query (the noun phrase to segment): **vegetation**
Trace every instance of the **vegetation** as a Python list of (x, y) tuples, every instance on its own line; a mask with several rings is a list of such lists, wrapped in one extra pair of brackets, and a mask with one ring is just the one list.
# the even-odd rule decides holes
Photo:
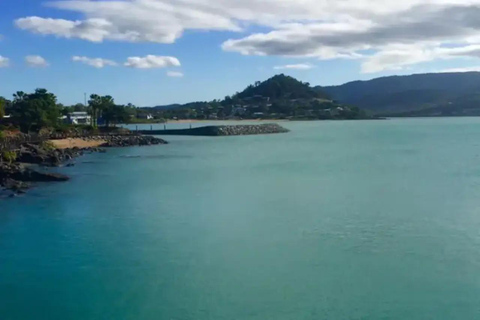
[(6, 101), (7, 100), (2, 97), (0, 97), (0, 119), (2, 119), (5, 115)]
[(48, 141), (42, 141), (44, 142), (40, 143), (40, 147), (44, 150), (51, 151), (56, 150), (56, 148), (54, 144), (50, 141), (46, 140)]
[(299, 81), (292, 77), (281, 74), (273, 77), (263, 82), (258, 81), (253, 85), (249, 85), (246, 89), (239, 93), (235, 94), (232, 98), (232, 102), (248, 99), (257, 96), (267, 97), (271, 100), (294, 99), (313, 99), (317, 98), (322, 99), (329, 99), (328, 95), (319, 90), (314, 90), (309, 83), (306, 83)]
[(4, 151), (2, 152), (2, 156), (1, 158), (8, 163), (11, 164), (16, 161), (17, 157), (17, 153), (14, 151)]
[[(277, 118), (286, 119), (361, 119), (367, 117), (365, 113), (358, 108), (341, 105), (331, 100), (328, 95), (321, 90), (312, 88), (309, 84), (281, 74), (262, 82), (257, 81), (254, 85), (250, 85), (241, 92), (226, 97), (222, 100), (192, 102), (184, 105), (178, 105), (160, 106), (152, 108), (139, 108), (131, 104), (123, 105), (116, 104), (114, 98), (109, 95), (102, 96), (97, 94), (92, 94), (86, 105), (78, 104), (67, 106), (58, 103), (55, 95), (45, 89), (36, 89), (32, 94), (21, 91), (14, 93), (12, 102), (0, 97), (0, 125), (19, 128), (23, 132), (33, 132), (50, 134), (54, 132), (69, 132), (72, 126), (67, 123), (73, 112), (87, 112), (90, 116), (89, 128), (82, 127), (82, 130), (96, 130), (100, 125), (107, 128), (122, 123), (158, 123), (178, 119), (273, 119)], [(11, 116), (4, 119), (5, 113)]]
[[(136, 117), (136, 107), (130, 104), (125, 106), (115, 104), (114, 99), (110, 96), (100, 96), (96, 94), (92, 94), (87, 106), (80, 104), (76, 104), (71, 106), (67, 106), (57, 103), (57, 97), (45, 89), (37, 89), (32, 93), (26, 93), (20, 90), (14, 94), (12, 102), (0, 96), (0, 126), (18, 127), (22, 132), (61, 131), (68, 131), (69, 127), (65, 121), (67, 116), (73, 112), (86, 112), (91, 115), (92, 122), (90, 124), (92, 129), (97, 128), (99, 119), (107, 127), (121, 123), (128, 123)], [(4, 119), (5, 114), (9, 114), (10, 118)]]
[(55, 127), (60, 121), (61, 110), (57, 104), (56, 96), (45, 89), (36, 89), (34, 93), (28, 94), (21, 91), (14, 94), (14, 98), (11, 109), (12, 123), (19, 126), (24, 131), (37, 131), (44, 127)]
[(208, 102), (196, 102), (180, 105), (157, 106), (152, 110), (155, 118), (176, 119), (270, 119), (278, 118), (285, 119), (361, 119), (369, 117), (358, 108), (341, 105), (331, 100), (328, 95), (321, 90), (313, 88), (307, 83), (302, 82), (282, 74), (273, 77), (263, 82), (258, 81), (241, 92), (226, 97), (222, 100), (215, 100)]

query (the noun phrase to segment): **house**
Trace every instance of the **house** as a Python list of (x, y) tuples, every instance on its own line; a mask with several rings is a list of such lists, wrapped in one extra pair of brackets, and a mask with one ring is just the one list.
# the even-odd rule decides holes
[(235, 106), (232, 110), (231, 116), (241, 116), (245, 114), (246, 112), (246, 108), (245, 108), (241, 106)]
[(71, 112), (73, 113), (69, 113), (65, 120), (67, 123), (76, 125), (81, 124), (90, 124), (91, 122), (91, 116), (86, 112)]

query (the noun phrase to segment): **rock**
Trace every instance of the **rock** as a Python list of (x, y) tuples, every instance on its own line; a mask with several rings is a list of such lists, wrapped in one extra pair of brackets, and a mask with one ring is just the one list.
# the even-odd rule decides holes
[(285, 133), (289, 132), (289, 130), (275, 123), (269, 123), (271, 124), (248, 125), (239, 125), (217, 126), (208, 126), (189, 129), (160, 130), (150, 131), (139, 131), (144, 134), (171, 135), (179, 135), (202, 136), (227, 136), (250, 135), (270, 134)]
[(53, 173), (41, 172), (30, 169), (26, 169), (17, 173), (12, 177), (16, 180), (27, 182), (62, 182), (70, 180), (70, 177), (57, 173)]
[[(3, 162), (0, 162), (0, 186), (17, 194), (24, 193), (27, 189), (31, 187), (31, 183), (38, 182), (58, 182), (69, 181), (69, 177), (61, 174), (45, 172), (34, 170), (19, 163), (29, 164), (33, 164), (41, 166), (59, 166), (66, 162), (70, 162), (65, 166), (70, 167), (76, 165), (70, 161), (86, 152), (98, 152), (105, 153), (105, 149), (95, 147), (91, 148), (81, 149), (77, 147), (69, 149), (54, 149), (47, 144), (41, 143), (38, 144), (21, 142), (6, 150), (14, 150), (17, 154), (17, 162), (12, 164)], [(146, 136), (127, 134), (122, 135), (116, 135), (96, 136), (89, 138), (97, 141), (102, 140), (107, 141), (102, 147), (120, 147), (167, 144), (164, 140), (150, 136)]]
[(0, 163), (0, 185), (6, 189), (11, 190), (15, 192), (22, 192), (30, 188), (32, 182), (60, 182), (67, 181), (71, 178), (62, 174), (54, 173), (40, 172), (23, 166), (19, 164), (10, 164)]
[(105, 137), (106, 143), (103, 144), (102, 147), (119, 147), (140, 146), (156, 145), (163, 144), (168, 144), (165, 140), (151, 136), (135, 135), (128, 135), (124, 136), (113, 136)]

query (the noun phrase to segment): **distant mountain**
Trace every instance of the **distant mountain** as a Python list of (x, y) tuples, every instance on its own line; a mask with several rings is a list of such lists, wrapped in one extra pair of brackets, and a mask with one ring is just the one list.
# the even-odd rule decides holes
[(178, 108), (182, 106), (181, 104), (171, 104), (169, 105), (162, 105), (153, 107), (150, 109), (159, 110), (169, 110)]
[(480, 114), (480, 72), (469, 72), (467, 73), (451, 73), (421, 74), (406, 76), (396, 76), (379, 78), (368, 81), (357, 81), (338, 86), (316, 87), (315, 89), (330, 95), (333, 99), (341, 103), (355, 106), (381, 115), (418, 116), (451, 116), (474, 115)]

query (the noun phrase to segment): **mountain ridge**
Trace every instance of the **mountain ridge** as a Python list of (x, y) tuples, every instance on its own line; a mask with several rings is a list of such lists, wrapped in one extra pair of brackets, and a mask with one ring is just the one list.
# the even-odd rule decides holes
[[(380, 115), (387, 115), (391, 114), (400, 115), (414, 112), (420, 115), (426, 116), (430, 115), (441, 116), (444, 107), (447, 111), (444, 115), (472, 115), (471, 110), (478, 108), (480, 113), (480, 72), (453, 72), (451, 73), (431, 73), (407, 75), (387, 76), (364, 81), (360, 80), (350, 82), (336, 86), (317, 86), (315, 89), (324, 91), (337, 101), (349, 105), (353, 105)], [(424, 114), (420, 110), (425, 110)], [(430, 113), (435, 110), (434, 114)]]

